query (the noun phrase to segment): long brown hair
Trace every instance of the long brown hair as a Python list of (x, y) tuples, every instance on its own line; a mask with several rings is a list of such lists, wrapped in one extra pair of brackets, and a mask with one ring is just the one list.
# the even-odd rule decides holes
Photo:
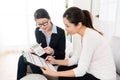
[(67, 9), (63, 15), (63, 19), (65, 17), (66, 18), (72, 23), (75, 25), (78, 25), (79, 22), (83, 23), (81, 24), (96, 31), (102, 35), (102, 33), (97, 30), (93, 27), (92, 19), (89, 11), (85, 10), (81, 10), (80, 8), (76, 7), (71, 7)]
[(102, 35), (104, 34), (93, 27), (92, 17), (91, 13), (87, 10), (82, 10), (86, 18), (85, 17), (86, 22), (85, 20), (86, 23), (85, 24), (90, 28), (91, 28), (96, 31)]

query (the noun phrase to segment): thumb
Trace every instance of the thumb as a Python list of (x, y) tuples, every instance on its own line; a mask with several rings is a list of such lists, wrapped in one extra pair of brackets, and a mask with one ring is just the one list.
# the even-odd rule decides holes
[(42, 44), (43, 43), (38, 44), (41, 46)]
[(44, 71), (46, 70), (46, 67), (41, 67), (41, 70)]

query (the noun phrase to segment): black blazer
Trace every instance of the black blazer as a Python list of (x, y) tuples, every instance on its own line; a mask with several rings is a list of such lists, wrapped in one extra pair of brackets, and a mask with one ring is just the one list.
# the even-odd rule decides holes
[[(66, 46), (65, 43), (66, 45), (65, 33), (63, 29), (59, 27), (57, 27), (57, 34), (52, 33), (50, 42), (49, 46), (54, 49), (54, 55), (52, 56), (55, 56), (55, 59), (64, 59), (65, 57), (65, 50)], [(47, 47), (47, 44), (45, 36), (42, 32), (43, 31), (39, 31), (39, 27), (37, 27), (35, 31), (35, 35), (37, 43), (40, 43), (38, 44), (42, 43), (42, 45), (40, 45), (44, 48)], [(44, 58), (48, 55), (46, 54), (41, 56), (43, 57)]]

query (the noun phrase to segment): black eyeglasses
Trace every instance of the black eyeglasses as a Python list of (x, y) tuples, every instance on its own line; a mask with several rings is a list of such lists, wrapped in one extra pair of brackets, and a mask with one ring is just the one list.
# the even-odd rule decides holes
[(44, 22), (41, 24), (36, 24), (37, 27), (40, 27), (48, 25), (49, 20), (45, 22)]

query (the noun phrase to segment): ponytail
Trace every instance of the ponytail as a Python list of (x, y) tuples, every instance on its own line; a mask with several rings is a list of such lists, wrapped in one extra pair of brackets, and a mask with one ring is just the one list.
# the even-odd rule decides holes
[(91, 28), (96, 31), (100, 34), (102, 35), (104, 34), (94, 28), (93, 26), (92, 17), (90, 12), (86, 10), (82, 10), (84, 14), (85, 18), (85, 24), (83, 24), (87, 27)]

